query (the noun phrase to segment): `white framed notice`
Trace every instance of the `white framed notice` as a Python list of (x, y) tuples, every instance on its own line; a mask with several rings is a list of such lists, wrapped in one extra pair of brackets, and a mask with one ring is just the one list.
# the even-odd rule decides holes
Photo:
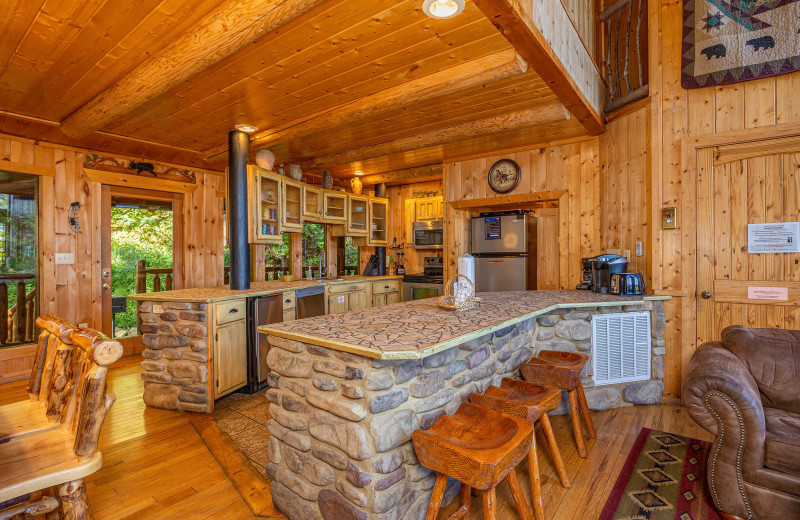
[(800, 253), (800, 222), (779, 222), (777, 223), (748, 224), (748, 253)]

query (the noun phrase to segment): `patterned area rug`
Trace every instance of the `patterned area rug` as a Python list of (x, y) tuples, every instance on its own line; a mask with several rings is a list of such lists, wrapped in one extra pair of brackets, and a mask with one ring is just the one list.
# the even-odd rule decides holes
[(705, 468), (711, 443), (650, 429), (643, 427), (626, 461), (599, 520), (720, 520), (707, 487)]
[(683, 0), (684, 14), (682, 57), (682, 87), (689, 89), (732, 83), (793, 72), (800, 69), (800, 0)]

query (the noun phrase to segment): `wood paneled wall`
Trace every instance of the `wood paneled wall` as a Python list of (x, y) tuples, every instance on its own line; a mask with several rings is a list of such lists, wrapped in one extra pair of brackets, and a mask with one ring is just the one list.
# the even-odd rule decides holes
[[(414, 215), (405, 214), (405, 201), (414, 197), (413, 193), (423, 191), (436, 191), (442, 195), (442, 180), (428, 182), (388, 187), (387, 194), (389, 201), (389, 228), (388, 239), (390, 246), (395, 238), (398, 244), (405, 243), (403, 264), (409, 274), (421, 274), (424, 268), (423, 259), (428, 256), (442, 256), (442, 251), (417, 251), (412, 247), (413, 237), (408, 235), (407, 230), (409, 220), (413, 222)], [(387, 255), (392, 252), (397, 260), (397, 250), (387, 251)]]
[(560, 0), (563, 6), (590, 55), (596, 63), (599, 63), (597, 51), (597, 42), (598, 14), (596, 10), (598, 2), (595, 0)]
[[(734, 130), (742, 130), (800, 121), (800, 104), (792, 102), (800, 88), (800, 73), (791, 74), (730, 85), (685, 91), (680, 84), (680, 68), (682, 21), (682, 2), (678, 0), (649, 3), (651, 122), (652, 206), (649, 219), (654, 223), (651, 242), (653, 289), (673, 295), (673, 300), (667, 304), (665, 383), (667, 393), (679, 398), (682, 378), (696, 346), (696, 236), (694, 232), (696, 197), (694, 180), (684, 177), (681, 158), (681, 139)], [(678, 230), (660, 230), (660, 207), (678, 207)], [(698, 233), (710, 232), (697, 222)]]
[[(600, 237), (603, 253), (609, 249), (630, 250), (628, 272), (641, 272), (650, 280), (648, 209), (650, 205), (648, 183), (650, 171), (649, 156), (649, 106), (645, 105), (607, 123), (605, 134), (600, 137), (601, 189), (601, 209), (599, 217)], [(637, 257), (635, 251), (636, 241), (643, 242), (643, 256)]]
[[(0, 136), (0, 171), (6, 161), (7, 168), (19, 170), (52, 169), (54, 176), (40, 176), (39, 214), (39, 313), (53, 313), (74, 323), (86, 323), (93, 328), (101, 328), (101, 290), (102, 281), (100, 260), (101, 250), (101, 185), (90, 181), (82, 171), (85, 152), (40, 144), (16, 138)], [(224, 176), (200, 173), (197, 180), (199, 187), (185, 200), (184, 231), (185, 287), (211, 286), (223, 284), (223, 200), (225, 181)], [(32, 354), (23, 350), (17, 351), (27, 359), (15, 360), (9, 348), (0, 359), (0, 382), (4, 373), (21, 370), (19, 363), (29, 367), (32, 362)], [(78, 201), (81, 205), (79, 215), (81, 234), (74, 233), (69, 227), (67, 217), (70, 203)], [(55, 253), (74, 253), (75, 263), (68, 265), (55, 265)]]
[(595, 138), (580, 142), (468, 160), (446, 164), (444, 182), (445, 204), (445, 278), (454, 274), (458, 256), (469, 251), (468, 239), (469, 219), (474, 213), (468, 210), (456, 210), (448, 202), (486, 198), (494, 195), (487, 182), (488, 167), (501, 158), (511, 158), (519, 164), (522, 171), (521, 182), (512, 194), (521, 194), (567, 190), (559, 201), (561, 227), (560, 234), (560, 288), (573, 288), (579, 283), (581, 272), (581, 257), (597, 255), (601, 248), (600, 229), (596, 222), (600, 207), (600, 169), (599, 140)]

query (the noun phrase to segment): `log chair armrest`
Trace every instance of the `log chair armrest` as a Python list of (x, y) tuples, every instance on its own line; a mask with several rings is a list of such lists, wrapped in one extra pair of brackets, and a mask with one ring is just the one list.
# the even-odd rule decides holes
[(696, 350), (689, 365), (683, 389), (683, 400), (689, 414), (696, 422), (716, 436), (708, 461), (708, 481), (716, 507), (721, 511), (744, 518), (751, 518), (752, 510), (744, 488), (743, 473), (753, 470), (763, 468), (765, 443), (765, 419), (758, 386), (742, 361), (719, 342), (708, 342)]

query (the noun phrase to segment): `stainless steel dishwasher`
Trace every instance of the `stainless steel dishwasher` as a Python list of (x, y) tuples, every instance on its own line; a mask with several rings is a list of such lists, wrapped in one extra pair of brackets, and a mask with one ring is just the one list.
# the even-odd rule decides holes
[(297, 319), (301, 319), (311, 317), (325, 315), (324, 286), (317, 286), (297, 290), (296, 293)]
[(242, 391), (248, 393), (253, 393), (265, 387), (269, 369), (267, 365), (267, 356), (269, 349), (266, 335), (257, 332), (257, 328), (261, 325), (283, 322), (283, 303), (281, 295), (247, 298), (248, 316), (247, 354), (248, 374), (248, 384)]

